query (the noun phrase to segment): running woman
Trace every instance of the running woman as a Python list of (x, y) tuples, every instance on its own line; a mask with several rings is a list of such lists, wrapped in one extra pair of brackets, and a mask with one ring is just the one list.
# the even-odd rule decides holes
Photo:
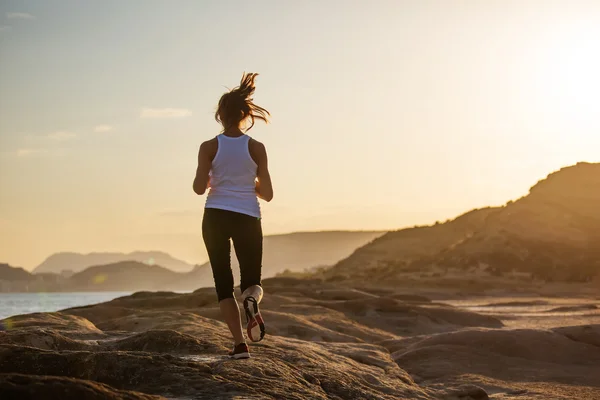
[(265, 334), (265, 326), (258, 307), (263, 295), (261, 284), (262, 254), (263, 239), (259, 198), (269, 202), (273, 197), (273, 190), (269, 172), (266, 148), (263, 144), (247, 135), (257, 119), (268, 123), (268, 110), (254, 104), (252, 97), (255, 90), (255, 72), (243, 75), (239, 86), (221, 96), (215, 116), (223, 129), (218, 136), (201, 144), (198, 156), (198, 165), (193, 185), (194, 192), (201, 196), (208, 190), (202, 225), (202, 231), (212, 270), (221, 313), (234, 339), (234, 349), (229, 355), (234, 359), (250, 358), (249, 349), (244, 336), (238, 303), (234, 296), (234, 280), (230, 262), (230, 240), (232, 240), (240, 267), (242, 299), (247, 321), (246, 331), (249, 339), (255, 342), (262, 340)]

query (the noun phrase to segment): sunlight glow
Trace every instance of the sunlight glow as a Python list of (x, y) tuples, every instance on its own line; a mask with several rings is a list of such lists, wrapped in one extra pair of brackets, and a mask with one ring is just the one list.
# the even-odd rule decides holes
[(547, 50), (543, 61), (545, 65), (541, 78), (546, 100), (554, 112), (558, 113), (565, 125), (575, 129), (589, 127), (592, 123), (597, 127), (599, 122), (600, 108), (600, 41), (600, 25), (574, 27), (564, 31)]

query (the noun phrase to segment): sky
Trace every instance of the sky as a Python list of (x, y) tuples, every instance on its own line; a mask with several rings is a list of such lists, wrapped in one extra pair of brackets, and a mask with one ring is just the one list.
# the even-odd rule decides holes
[(249, 134), (266, 144), (275, 193), (272, 203), (262, 203), (264, 234), (319, 230), (389, 230), (446, 220), (473, 208), (502, 204), (525, 195), (533, 184), (554, 170), (581, 161), (600, 162), (600, 1), (506, 0), (370, 0), (241, 1), (153, 0), (5, 0), (0, 3), (0, 262), (32, 269), (54, 252), (162, 250), (194, 264), (207, 260), (200, 233), (204, 200), (192, 192), (199, 143), (220, 133), (213, 116), (220, 95), (238, 84), (243, 71), (259, 73), (255, 102), (272, 112), (270, 125), (257, 123)]

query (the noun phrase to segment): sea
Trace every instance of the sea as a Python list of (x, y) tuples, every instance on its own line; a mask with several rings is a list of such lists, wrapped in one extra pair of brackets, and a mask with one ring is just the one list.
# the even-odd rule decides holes
[(74, 307), (100, 303), (131, 294), (131, 292), (67, 292), (63, 293), (0, 293), (0, 320), (16, 315), (40, 312), (52, 312)]

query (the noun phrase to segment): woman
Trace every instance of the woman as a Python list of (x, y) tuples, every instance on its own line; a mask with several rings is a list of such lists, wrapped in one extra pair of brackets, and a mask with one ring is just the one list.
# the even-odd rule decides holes
[(198, 156), (198, 166), (193, 186), (194, 192), (201, 196), (208, 189), (202, 227), (203, 237), (210, 260), (221, 312), (234, 338), (234, 348), (230, 355), (234, 359), (250, 358), (249, 350), (244, 337), (238, 304), (234, 296), (234, 282), (230, 261), (230, 238), (233, 243), (240, 267), (242, 297), (247, 321), (247, 334), (251, 341), (261, 341), (265, 333), (265, 326), (258, 307), (263, 295), (261, 284), (262, 252), (262, 238), (261, 215), (258, 197), (268, 202), (273, 198), (273, 190), (268, 168), (267, 153), (263, 144), (249, 137), (246, 133), (253, 126), (256, 119), (266, 122), (269, 112), (253, 103), (256, 73), (243, 74), (240, 86), (222, 95), (214, 118), (223, 126), (222, 132), (214, 138), (201, 144)]

